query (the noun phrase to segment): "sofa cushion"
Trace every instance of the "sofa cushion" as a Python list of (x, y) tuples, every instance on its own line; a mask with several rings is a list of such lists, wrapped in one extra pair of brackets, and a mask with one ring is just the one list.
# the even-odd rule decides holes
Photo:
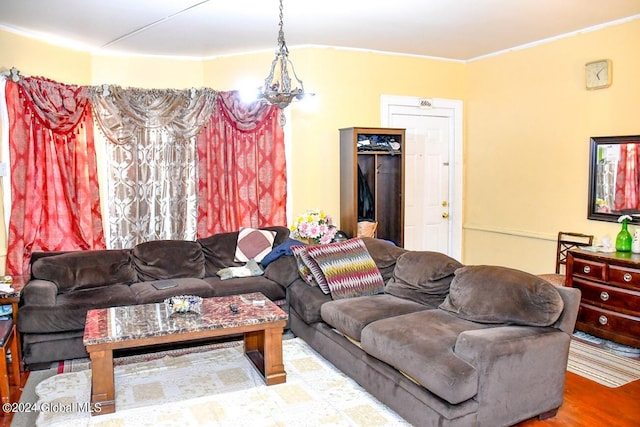
[[(239, 232), (234, 232), (218, 233), (208, 237), (196, 240), (201, 245), (204, 256), (205, 272), (205, 276), (215, 276), (217, 271), (223, 268), (243, 265), (243, 263), (235, 260), (235, 252)], [(282, 243), (289, 238), (290, 230), (284, 226), (275, 226), (271, 227), (262, 227), (259, 229), (277, 232), (273, 244), (276, 245)]]
[(307, 324), (311, 325), (322, 321), (321, 312), (321, 306), (325, 303), (331, 301), (331, 296), (323, 293), (319, 287), (310, 287), (300, 279), (292, 283), (288, 290), (289, 305)]
[(407, 314), (380, 320), (371, 323), (362, 330), (361, 339), (361, 346), (370, 355), (394, 367), (425, 388), (451, 404), (458, 404), (475, 396), (478, 391), (478, 373), (474, 367), (457, 356), (453, 351), (459, 334), (464, 331), (484, 328), (488, 326), (457, 318), (444, 311), (435, 309)]
[[(322, 245), (307, 246), (305, 252), (314, 263), (307, 264), (321, 289), (325, 280), (333, 299), (337, 299), (381, 293), (384, 287), (384, 283), (381, 275), (362, 240), (358, 237), (346, 241)], [(306, 262), (304, 255), (302, 259)]]
[(411, 251), (402, 254), (398, 257), (393, 274), (385, 286), (385, 293), (408, 299), (435, 308), (443, 302), (449, 291), (449, 287), (454, 276), (454, 272), (463, 265), (454, 259), (442, 253), (426, 251)]
[[(135, 297), (137, 304), (153, 303), (160, 302), (169, 297), (179, 295), (196, 295), (204, 298), (214, 296), (214, 291), (211, 285), (202, 279), (194, 278), (174, 278), (176, 279), (153, 280), (135, 283), (130, 286), (131, 290)], [(171, 287), (155, 287), (162, 284), (171, 284)]]
[(553, 285), (534, 275), (521, 271), (505, 267), (493, 266), (468, 266), (457, 270), (450, 287), (450, 293), (439, 307), (456, 315), (457, 317), (477, 322), (488, 323), (525, 325), (534, 326), (548, 326), (554, 323), (560, 316), (564, 306), (562, 298)]
[(272, 301), (276, 301), (285, 298), (285, 291), (283, 287), (276, 283), (262, 276), (256, 276), (254, 277), (235, 278), (226, 280), (222, 280), (218, 277), (208, 277), (204, 279), (213, 290), (215, 296), (223, 296), (246, 293), (259, 292)]
[(419, 311), (427, 309), (424, 305), (415, 302), (389, 295), (374, 295), (330, 301), (321, 305), (321, 316), (324, 321), (345, 335), (360, 342), (362, 329), (372, 322), (382, 319)]
[(271, 262), (264, 268), (264, 276), (269, 279), (277, 283), (281, 286), (285, 288), (299, 278), (296, 260), (293, 256), (286, 255), (288, 256), (282, 256)]
[(234, 261), (241, 262), (247, 262), (250, 260), (254, 260), (257, 262), (261, 262), (264, 257), (272, 250), (275, 237), (277, 233), (274, 231), (242, 227), (238, 233), (235, 255)]
[(93, 288), (116, 284), (129, 284), (138, 280), (136, 272), (131, 263), (130, 250), (89, 250), (85, 251), (76, 251), (39, 258), (32, 264), (32, 274), (33, 278), (52, 281), (57, 285), (60, 293)]
[(203, 278), (205, 273), (204, 262), (204, 258), (201, 247), (198, 243), (193, 241), (173, 240), (158, 240), (143, 243), (136, 245), (132, 251), (132, 256), (140, 281), (146, 281), (179, 278)]
[(388, 241), (375, 238), (363, 237), (362, 239), (370, 255), (376, 264), (385, 282), (391, 277), (398, 257), (408, 250), (399, 247)]

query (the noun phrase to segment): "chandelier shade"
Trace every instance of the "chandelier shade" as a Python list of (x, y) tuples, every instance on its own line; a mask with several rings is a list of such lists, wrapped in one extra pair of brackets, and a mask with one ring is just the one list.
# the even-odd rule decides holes
[[(280, 0), (279, 29), (275, 57), (271, 65), (270, 71), (264, 82), (264, 86), (260, 90), (257, 96), (259, 100), (276, 106), (281, 109), (285, 108), (292, 102), (304, 98), (305, 94), (303, 82), (297, 75), (293, 64), (289, 58), (289, 51), (285, 41), (283, 27), (283, 0)], [(295, 83), (295, 87), (291, 85)]]

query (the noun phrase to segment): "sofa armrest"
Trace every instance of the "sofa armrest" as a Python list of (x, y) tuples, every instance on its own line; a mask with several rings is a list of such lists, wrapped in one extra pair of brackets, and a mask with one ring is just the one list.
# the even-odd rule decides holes
[(58, 286), (52, 281), (37, 279), (33, 279), (26, 283), (21, 292), (21, 300), (24, 305), (46, 305), (51, 306), (55, 305), (58, 292)]
[(503, 420), (509, 419), (510, 414), (519, 414), (521, 418), (510, 420), (510, 424), (529, 418), (557, 408), (562, 405), (570, 340), (570, 335), (551, 327), (508, 326), (489, 328), (462, 332), (458, 337), (454, 349), (455, 354), (476, 368), (479, 380), (477, 398), (482, 409), (478, 419), (479, 425), (490, 425), (492, 417)]
[(568, 334), (572, 334), (574, 330), (578, 314), (581, 297), (581, 293), (580, 289), (554, 285), (562, 297), (564, 305), (563, 312), (553, 326), (558, 329), (563, 331)]
[(279, 258), (268, 264), (264, 271), (264, 276), (269, 279), (279, 284), (284, 288), (288, 288), (295, 280), (299, 278), (299, 274), (297, 264), (294, 257), (289, 255), (284, 255), (279, 257)]

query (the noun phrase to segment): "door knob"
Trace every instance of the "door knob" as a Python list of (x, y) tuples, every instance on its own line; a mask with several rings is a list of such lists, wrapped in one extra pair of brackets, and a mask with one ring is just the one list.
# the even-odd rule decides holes
[(448, 202), (447, 201), (443, 201), (442, 204), (443, 207), (447, 207), (448, 206)]
[(449, 218), (449, 213), (445, 212), (442, 213), (442, 218), (446, 218), (445, 219)]

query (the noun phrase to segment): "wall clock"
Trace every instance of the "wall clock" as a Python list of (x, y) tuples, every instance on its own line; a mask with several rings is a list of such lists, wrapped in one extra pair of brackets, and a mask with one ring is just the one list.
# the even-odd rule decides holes
[(612, 81), (612, 62), (608, 59), (601, 60), (590, 62), (585, 65), (585, 76), (586, 88), (589, 90), (606, 88), (610, 86)]

